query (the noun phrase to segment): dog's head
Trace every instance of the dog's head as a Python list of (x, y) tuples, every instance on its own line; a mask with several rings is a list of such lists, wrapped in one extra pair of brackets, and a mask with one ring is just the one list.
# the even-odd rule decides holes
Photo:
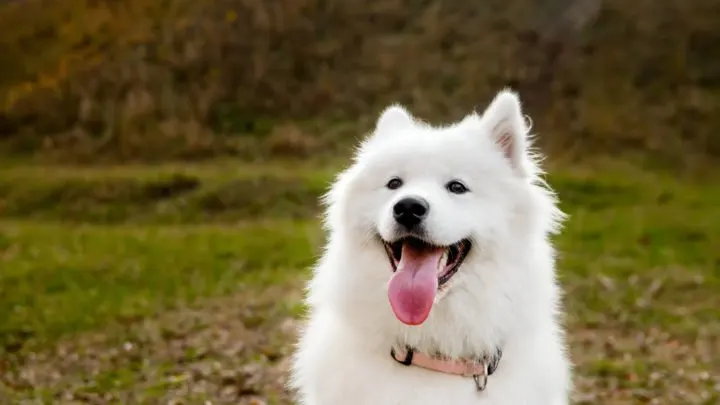
[(472, 114), (456, 124), (444, 127), (433, 127), (418, 121), (399, 105), (391, 106), (382, 113), (373, 132), (362, 144), (351, 167), (341, 174), (327, 197), (328, 208), (327, 225), (334, 239), (343, 241), (354, 277), (360, 272), (377, 281), (376, 286), (365, 284), (356, 288), (383, 288), (396, 319), (407, 325), (424, 324), (433, 307), (451, 299), (453, 290), (460, 288), (480, 293), (484, 282), (487, 289), (489, 263), (497, 262), (504, 256), (522, 253), (522, 247), (552, 230), (558, 217), (551, 194), (538, 184), (537, 166), (528, 150), (528, 127), (517, 96), (509, 91), (501, 91), (482, 115)]

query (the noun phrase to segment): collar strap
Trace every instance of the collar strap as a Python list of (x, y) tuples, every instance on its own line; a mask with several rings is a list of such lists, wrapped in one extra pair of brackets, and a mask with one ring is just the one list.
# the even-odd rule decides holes
[(472, 377), (475, 381), (478, 391), (483, 391), (487, 383), (487, 377), (493, 374), (497, 368), (502, 354), (501, 350), (497, 349), (495, 354), (491, 356), (486, 356), (479, 361), (462, 359), (456, 360), (445, 360), (436, 358), (420, 353), (407, 346), (405, 350), (399, 351), (391, 350), (391, 357), (397, 362), (406, 366), (415, 366), (438, 372), (466, 377)]

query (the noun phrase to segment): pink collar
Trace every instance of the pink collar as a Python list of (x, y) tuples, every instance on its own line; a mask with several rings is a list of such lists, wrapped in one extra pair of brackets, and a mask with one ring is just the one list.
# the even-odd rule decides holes
[(489, 375), (493, 374), (498, 365), (502, 352), (498, 349), (497, 354), (481, 361), (473, 361), (464, 359), (454, 360), (445, 360), (433, 357), (417, 352), (410, 348), (396, 352), (395, 349), (391, 349), (391, 356), (397, 362), (406, 366), (411, 366), (411, 365), (438, 372), (460, 376), (473, 378), (477, 387), (478, 391), (483, 391), (487, 384), (487, 379)]

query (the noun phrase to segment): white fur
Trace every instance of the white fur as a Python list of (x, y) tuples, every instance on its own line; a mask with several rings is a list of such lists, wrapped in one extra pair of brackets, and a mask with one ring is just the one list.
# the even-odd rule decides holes
[[(362, 143), (351, 166), (339, 176), (325, 199), (328, 206), (325, 225), (330, 237), (307, 290), (309, 317), (293, 359), (291, 386), (298, 391), (298, 402), (305, 405), (566, 405), (571, 387), (570, 370), (559, 313), (561, 295), (555, 281), (554, 252), (548, 236), (557, 230), (563, 215), (556, 207), (554, 195), (541, 180), (537, 162), (529, 152), (528, 128), (517, 96), (509, 90), (501, 91), (482, 115), (472, 114), (456, 124), (436, 128), (414, 119), (405, 109), (395, 104), (383, 112), (372, 134)], [(438, 297), (427, 321), (419, 326), (405, 326), (393, 315), (386, 290), (393, 271), (379, 238), (392, 241), (393, 231), (392, 205), (405, 195), (422, 195), (431, 206), (427, 220), (429, 238), (440, 244), (450, 244), (468, 236), (474, 241), (472, 250), (444, 293)], [(504, 352), (497, 371), (489, 377), (486, 391), (477, 393), (472, 379), (396, 364), (389, 355), (390, 348), (407, 344), (426, 353), (438, 352), (456, 358), (479, 355), (500, 347)], [(449, 193), (444, 185), (455, 178), (464, 182), (471, 192), (460, 195)], [(393, 175), (402, 178), (405, 185), (394, 191), (384, 187)]]

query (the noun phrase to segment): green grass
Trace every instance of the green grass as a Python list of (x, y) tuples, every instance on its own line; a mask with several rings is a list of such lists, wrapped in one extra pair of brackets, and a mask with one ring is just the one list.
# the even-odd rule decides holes
[[(317, 199), (333, 176), (334, 166), (243, 165), (221, 161), (215, 165), (93, 168), (6, 167), (0, 175), (0, 361), (10, 366), (0, 378), (0, 398), (32, 399), (48, 404), (60, 394), (108, 403), (162, 403), (181, 396), (192, 403), (259, 397), (281, 405), (289, 402), (280, 384), (291, 337), (282, 325), (300, 315), (299, 286), (323, 241), (317, 220)], [(563, 209), (570, 215), (565, 231), (557, 238), (561, 281), (566, 291), (569, 335), (578, 372), (578, 403), (641, 403), (644, 395), (671, 404), (712, 404), (720, 362), (715, 354), (720, 345), (720, 190), (712, 181), (668, 176), (625, 166), (587, 167), (553, 167), (549, 180), (561, 197)]]
[(161, 308), (192, 301), (199, 297), (223, 295), (237, 291), (241, 284), (260, 281), (282, 283), (310, 264), (317, 231), (305, 222), (276, 221), (227, 227), (207, 226), (178, 227), (174, 226), (122, 227), (81, 226), (70, 228), (60, 225), (36, 224), (9, 224), (4, 227), (0, 239), (4, 253), (5, 265), (0, 279), (3, 299), (0, 303), (0, 344), (7, 349), (17, 349), (27, 338), (46, 342), (64, 334), (76, 332), (103, 325), (106, 321), (135, 319)]
[(241, 168), (228, 161), (216, 164), (187, 167), (179, 165), (166, 165), (155, 167), (120, 166), (94, 171), (81, 168), (60, 168), (48, 177), (46, 168), (31, 166), (8, 168), (0, 174), (0, 218), (108, 224), (117, 223), (186, 223), (229, 222), (256, 218), (262, 216), (293, 218), (309, 217), (317, 212), (317, 199), (325, 191), (332, 174), (327, 168), (317, 168), (308, 164), (302, 165), (254, 165)]

